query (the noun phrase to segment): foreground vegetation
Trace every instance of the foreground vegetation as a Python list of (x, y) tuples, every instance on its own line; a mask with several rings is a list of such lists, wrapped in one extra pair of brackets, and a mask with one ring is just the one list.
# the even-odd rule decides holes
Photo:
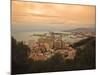
[(30, 48), (22, 42), (17, 42), (12, 36), (12, 74), (16, 74), (31, 73), (35, 73), (48, 72), (63, 71), (78, 70), (91, 69), (95, 69), (95, 37), (90, 37), (86, 39), (80, 41), (72, 45), (77, 51), (77, 55), (75, 59), (73, 60), (64, 60), (61, 55), (57, 53), (58, 54), (56, 54), (51, 58), (46, 61), (34, 61), (30, 59), (28, 59), (28, 52)]

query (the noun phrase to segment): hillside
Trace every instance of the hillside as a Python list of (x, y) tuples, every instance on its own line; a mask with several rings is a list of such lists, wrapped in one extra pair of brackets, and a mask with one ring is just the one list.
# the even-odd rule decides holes
[(63, 31), (65, 32), (95, 32), (95, 28), (75, 28), (77, 29), (65, 30)]

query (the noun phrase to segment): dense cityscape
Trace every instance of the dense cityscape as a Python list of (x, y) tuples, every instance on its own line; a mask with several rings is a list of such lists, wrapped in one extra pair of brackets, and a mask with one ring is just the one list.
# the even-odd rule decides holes
[[(13, 67), (12, 73), (17, 73), (15, 74), (24, 73), (31, 73), (46, 72), (61, 71), (68, 70), (66, 71), (70, 70), (87, 69), (94, 69), (95, 67), (95, 32), (71, 32), (71, 34), (66, 33), (48, 32), (49, 33), (39, 34), (32, 34), (31, 37), (39, 36), (38, 37), (38, 39), (33, 39), (26, 41), (17, 41), (13, 36), (12, 39), (12, 64), (13, 62), (12, 69)], [(70, 40), (64, 39), (66, 36), (70, 38)], [(75, 41), (68, 42), (71, 40), (77, 40)]]
[[(41, 60), (46, 60), (51, 57), (57, 53), (60, 53), (64, 59), (74, 60), (74, 59), (76, 55), (77, 50), (76, 49), (72, 47), (73, 43), (77, 42), (83, 39), (85, 39), (89, 37), (95, 37), (95, 33), (93, 32), (78, 32), (66, 33), (62, 33), (48, 32), (49, 33), (44, 34), (46, 33), (42, 34), (33, 34), (32, 37), (36, 36), (40, 37), (36, 40), (27, 40), (29, 41), (25, 43), (29, 46), (30, 50), (28, 54), (30, 55), (28, 56), (31, 60), (32, 59), (36, 61)], [(71, 42), (68, 42), (67, 39), (63, 39), (65, 36), (66, 38), (66, 36), (70, 38), (71, 40), (74, 39), (74, 40), (80, 38), (79, 40)]]

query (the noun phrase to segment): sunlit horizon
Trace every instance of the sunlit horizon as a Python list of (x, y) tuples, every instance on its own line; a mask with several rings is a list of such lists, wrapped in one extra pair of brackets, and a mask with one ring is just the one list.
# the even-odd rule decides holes
[(69, 5), (65, 4), (59, 4), (45, 3), (29, 2), (18, 1), (14, 0), (16, 1), (12, 1), (12, 29), (16, 31), (17, 29), (17, 31), (22, 30), (26, 31), (29, 30), (37, 30), (37, 31), (41, 30), (39, 31), (46, 30), (44, 31), (48, 30), (55, 31), (62, 30), (66, 30), (78, 28), (95, 28), (95, 6), (87, 6), (86, 4), (86, 6), (67, 4)]

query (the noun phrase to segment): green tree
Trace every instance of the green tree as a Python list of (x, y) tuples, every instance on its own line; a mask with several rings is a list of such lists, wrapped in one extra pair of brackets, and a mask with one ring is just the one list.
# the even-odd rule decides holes
[(26, 71), (27, 71), (28, 63), (28, 61), (27, 56), (28, 58), (27, 52), (30, 50), (29, 47), (22, 42), (17, 42), (12, 36), (11, 40), (11, 44), (12, 56), (12, 73), (22, 73)]

